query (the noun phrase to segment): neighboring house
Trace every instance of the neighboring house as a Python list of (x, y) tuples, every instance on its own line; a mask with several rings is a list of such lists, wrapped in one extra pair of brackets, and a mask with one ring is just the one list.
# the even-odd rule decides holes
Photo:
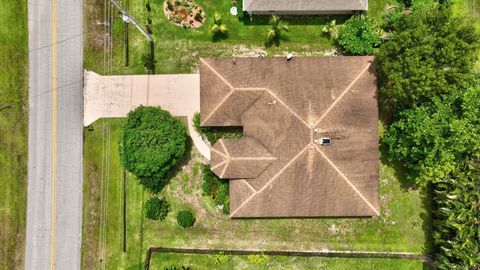
[[(243, 139), (221, 139), (211, 148), (211, 170), (221, 178), (230, 179), (230, 213), (232, 218), (251, 217), (374, 216), (379, 214), (378, 111), (376, 93), (376, 80), (371, 57), (296, 57), (288, 61), (284, 58), (238, 58), (234, 60), (220, 59), (200, 59), (200, 108), (202, 126), (243, 126)], [(331, 144), (321, 144), (322, 137), (331, 139)]]
[(243, 11), (244, 11), (252, 15), (259, 14), (271, 14), (273, 13), (278, 14), (301, 15), (326, 14), (352, 14), (358, 11), (368, 11), (368, 0), (243, 0)]

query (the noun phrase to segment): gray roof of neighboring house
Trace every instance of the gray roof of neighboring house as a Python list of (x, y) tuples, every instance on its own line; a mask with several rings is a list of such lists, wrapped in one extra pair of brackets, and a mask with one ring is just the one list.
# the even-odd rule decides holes
[(249, 11), (333, 11), (356, 10), (368, 10), (368, 0), (243, 0), (243, 10), (248, 12)]

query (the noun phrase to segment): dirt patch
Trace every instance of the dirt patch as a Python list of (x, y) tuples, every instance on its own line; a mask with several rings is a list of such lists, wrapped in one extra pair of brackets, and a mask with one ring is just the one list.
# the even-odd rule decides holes
[(97, 173), (99, 169), (94, 166), (89, 166), (84, 180), (87, 181), (88, 192), (84, 193), (85, 198), (84, 201), (89, 203), (84, 206), (84, 220), (88, 220), (84, 223), (82, 248), (84, 252), (82, 254), (82, 269), (88, 268), (87, 266), (97, 265), (97, 264), (100, 259), (99, 255), (98, 234), (98, 230), (99, 226), (97, 226), (100, 220), (100, 210), (99, 208), (100, 204), (98, 203), (101, 199), (100, 194), (100, 182)]
[(176, 25), (188, 28), (198, 28), (204, 24), (206, 15), (202, 8), (192, 1), (188, 0), (166, 0), (164, 3), (164, 14), (168, 17), (169, 21)]
[(105, 5), (103, 0), (84, 0), (84, 12), (85, 42), (88, 48), (99, 50), (103, 49), (105, 45), (106, 41), (104, 33), (105, 21), (104, 13), (105, 9)]

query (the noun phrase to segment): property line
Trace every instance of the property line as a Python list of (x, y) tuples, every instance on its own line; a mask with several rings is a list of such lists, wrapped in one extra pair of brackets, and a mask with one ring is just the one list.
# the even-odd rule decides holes
[(145, 263), (145, 268), (146, 270), (150, 269), (150, 262), (152, 253), (164, 253), (187, 254), (199, 254), (203, 255), (208, 254), (212, 255), (216, 254), (237, 255), (243, 255), (262, 254), (270, 256), (320, 257), (352, 258), (382, 258), (399, 259), (424, 261), (430, 266), (430, 270), (435, 268), (431, 267), (432, 260), (431, 255), (427, 254), (393, 251), (394, 252), (374, 251), (348, 251), (333, 250), (311, 251), (281, 250), (249, 250), (227, 249), (213, 249), (191, 248), (174, 248), (154, 247), (150, 247), (147, 251)]
[(314, 125), (315, 126), (317, 126), (328, 114), (337, 104), (352, 87), (358, 81), (365, 71), (367, 71), (371, 65), (370, 63), (366, 65), (366, 66), (359, 74), (347, 87), (341, 94), (330, 106), (322, 115), (317, 121)]
[(345, 181), (361, 198), (376, 214), (376, 215), (380, 215), (379, 214), (378, 210), (374, 207), (356, 187), (340, 170), (315, 144), (316, 151), (317, 150), (322, 156), (335, 170)]
[(268, 181), (267, 182), (262, 188), (251, 195), (244, 201), (243, 201), (241, 205), (230, 214), (230, 217), (232, 217), (242, 208), (254, 197), (258, 194), (262, 192), (279, 176), (299, 157), (307, 150), (310, 144), (309, 144), (305, 147), (294, 157), (275, 175)]
[(52, 199), (51, 210), (52, 214), (51, 218), (50, 261), (50, 270), (55, 269), (56, 243), (56, 162), (57, 156), (56, 158), (57, 124), (57, 32), (57, 17), (56, 19), (57, 11), (57, 4), (56, 0), (52, 0), (52, 68), (52, 89), (53, 87), (52, 96), (53, 94), (52, 101), (53, 120), (52, 127)]

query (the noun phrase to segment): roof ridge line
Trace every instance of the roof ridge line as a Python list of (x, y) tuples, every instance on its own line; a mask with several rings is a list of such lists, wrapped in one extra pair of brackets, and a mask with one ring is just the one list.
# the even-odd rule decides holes
[(218, 110), (225, 101), (231, 96), (234, 91), (233, 90), (229, 92), (217, 105), (210, 113), (201, 123), (201, 125), (204, 125), (208, 120), (208, 119), (212, 117), (214, 113)]
[(254, 197), (258, 194), (265, 190), (267, 186), (271, 184), (279, 176), (299, 157), (307, 150), (310, 144), (307, 144), (303, 149), (286, 164), (285, 165), (281, 170), (268, 181), (267, 182), (264, 186), (244, 200), (240, 206), (231, 213), (231, 217), (242, 208)]
[(256, 193), (256, 189), (247, 181), (244, 179), (242, 179), (242, 183), (243, 181), (245, 185), (246, 184), (254, 193)]
[(303, 123), (308, 127), (310, 128), (310, 126), (307, 121), (306, 121), (301, 117), (292, 109), (281, 99), (270, 89), (265, 87), (261, 87), (257, 88), (234, 88), (234, 90), (243, 91), (249, 91), (262, 90), (266, 91), (272, 96), (276, 99), (285, 107), (290, 111), (290, 113), (297, 117)]
[(337, 104), (344, 96), (353, 86), (363, 75), (370, 67), (373, 64), (369, 63), (366, 66), (357, 76), (345, 89), (340, 95), (330, 106), (315, 123), (314, 126), (317, 126), (329, 113)]
[(330, 165), (345, 181), (361, 198), (378, 216), (380, 213), (378, 211), (365, 197), (357, 188), (341, 171), (326, 155), (325, 153), (318, 148), (319, 147), (315, 145), (316, 150), (322, 155), (322, 156)]
[(277, 158), (273, 156), (271, 157), (231, 157), (231, 160), (276, 160)]
[(210, 168), (211, 171), (215, 170), (215, 169), (220, 167), (226, 163), (227, 161), (227, 159), (224, 160), (216, 165)]
[(200, 58), (200, 61), (206, 65), (213, 73), (223, 81), (226, 85), (230, 87), (230, 89), (233, 89), (234, 87), (220, 74), (208, 63), (202, 58)]
[(228, 158), (225, 154), (217, 150), (212, 147), (211, 150), (222, 156), (226, 158)]
[(231, 157), (228, 151), (227, 150), (226, 146), (224, 144), (223, 139), (220, 139), (219, 142), (221, 145), (224, 151), (225, 151), (226, 157), (230, 159)]

